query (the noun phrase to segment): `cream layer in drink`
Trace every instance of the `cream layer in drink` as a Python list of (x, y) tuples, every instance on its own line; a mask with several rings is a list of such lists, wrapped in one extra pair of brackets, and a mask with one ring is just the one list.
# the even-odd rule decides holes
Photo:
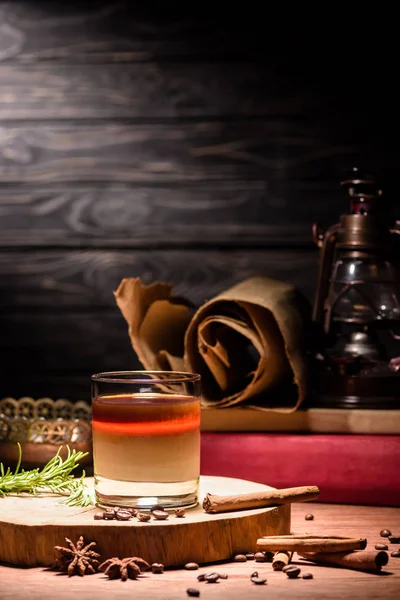
[(93, 417), (92, 421), (93, 435), (94, 470), (96, 475), (113, 480), (166, 483), (193, 480), (199, 477), (200, 445), (200, 406), (199, 399), (192, 396), (142, 393), (144, 394), (118, 395), (96, 397), (93, 401)]

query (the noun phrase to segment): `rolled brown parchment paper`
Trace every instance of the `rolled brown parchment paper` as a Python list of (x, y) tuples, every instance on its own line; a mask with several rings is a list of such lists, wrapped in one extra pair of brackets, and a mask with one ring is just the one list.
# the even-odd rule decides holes
[(184, 304), (182, 299), (176, 300), (172, 295), (172, 284), (157, 282), (146, 286), (137, 278), (128, 278), (122, 280), (117, 290), (114, 294), (118, 306), (128, 324), (128, 331), (132, 346), (145, 369), (152, 370), (174, 370), (179, 371), (186, 370), (183, 358), (185, 333), (192, 317), (188, 302)]
[(171, 284), (158, 282), (144, 286), (138, 278), (123, 279), (115, 294), (116, 302), (128, 324), (131, 343), (140, 361), (146, 369), (167, 370), (182, 370), (199, 373), (202, 377), (202, 406), (226, 407), (244, 402), (257, 408), (289, 412), (297, 408), (305, 397), (307, 389), (307, 371), (303, 349), (304, 312), (299, 296), (294, 287), (284, 282), (260, 277), (255, 277), (241, 282), (210, 300), (196, 311), (192, 311), (188, 302), (173, 297)]

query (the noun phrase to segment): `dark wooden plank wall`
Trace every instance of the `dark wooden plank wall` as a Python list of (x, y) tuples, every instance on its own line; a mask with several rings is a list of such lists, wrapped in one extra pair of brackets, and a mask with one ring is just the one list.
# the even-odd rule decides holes
[(267, 23), (249, 6), (209, 15), (185, 8), (167, 10), (163, 3), (94, 2), (16, 1), (0, 2), (0, 301), (1, 395), (88, 398), (90, 372), (139, 367), (130, 345), (125, 324), (115, 306), (112, 292), (124, 276), (141, 276), (144, 281), (169, 280), (196, 304), (249, 275), (260, 274), (292, 281), (311, 301), (314, 291), (317, 254), (311, 243), (311, 224), (316, 219), (329, 226), (348, 205), (337, 184), (343, 169), (357, 163), (379, 173), (387, 183), (387, 217), (393, 217), (399, 205), (395, 191), (398, 166), (398, 106), (392, 76), (398, 57), (385, 28), (385, 43), (355, 43), (353, 26), (340, 30), (324, 21), (323, 27), (277, 20)]

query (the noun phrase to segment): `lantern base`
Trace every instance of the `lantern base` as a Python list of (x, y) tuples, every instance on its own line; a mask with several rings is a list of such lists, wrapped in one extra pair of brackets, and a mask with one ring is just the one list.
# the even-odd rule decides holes
[(381, 375), (374, 375), (362, 373), (355, 375), (339, 375), (328, 370), (322, 369), (314, 375), (314, 388), (311, 394), (310, 403), (313, 407), (338, 408), (383, 409), (400, 409), (400, 372)]
[(354, 409), (363, 409), (386, 410), (390, 409), (393, 410), (400, 409), (400, 396), (370, 396), (366, 397), (360, 396), (339, 396), (319, 394), (317, 392), (313, 392), (308, 405), (315, 408), (336, 408), (341, 409), (345, 408)]

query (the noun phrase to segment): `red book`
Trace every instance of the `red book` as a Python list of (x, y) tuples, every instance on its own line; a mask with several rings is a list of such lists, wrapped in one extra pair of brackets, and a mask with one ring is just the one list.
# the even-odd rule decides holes
[(307, 485), (318, 485), (321, 493), (319, 498), (321, 502), (390, 506), (400, 506), (400, 435), (294, 434), (252, 433), (202, 433), (202, 459), (201, 474), (206, 475), (216, 475), (251, 480), (279, 488)]

